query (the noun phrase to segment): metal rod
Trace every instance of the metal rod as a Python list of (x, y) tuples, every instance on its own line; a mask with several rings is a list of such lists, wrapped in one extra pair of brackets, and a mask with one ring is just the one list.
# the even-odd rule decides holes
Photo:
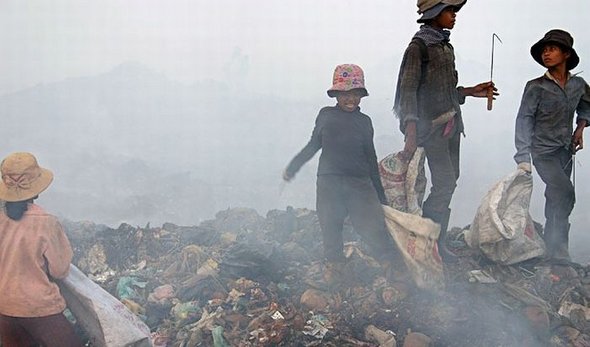
[[(493, 81), (493, 76), (494, 58), (495, 42), (496, 38), (500, 43), (504, 43), (502, 41), (497, 34), (493, 33), (492, 36), (492, 43), (491, 56), (490, 77), (490, 81)], [(492, 110), (493, 96), (493, 88), (489, 88), (487, 92), (487, 110)]]
[(494, 59), (495, 41), (496, 38), (500, 43), (504, 43), (502, 41), (496, 33), (493, 33), (492, 36), (492, 41), (491, 60), (490, 77), (490, 81), (493, 81), (493, 75)]

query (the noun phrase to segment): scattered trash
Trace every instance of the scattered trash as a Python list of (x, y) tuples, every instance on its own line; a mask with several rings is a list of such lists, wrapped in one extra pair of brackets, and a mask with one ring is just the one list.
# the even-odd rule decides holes
[(329, 320), (324, 316), (320, 314), (316, 315), (312, 313), (312, 315), (309, 320), (308, 319), (304, 328), (303, 334), (308, 335), (320, 340), (324, 338), (329, 331), (329, 330), (334, 328)]
[[(272, 210), (263, 219), (253, 209), (239, 209), (220, 211), (215, 220), (202, 222), (199, 226), (177, 226), (167, 222), (161, 227), (133, 227), (124, 223), (116, 229), (89, 223), (64, 222), (75, 252), (74, 263), (93, 280), (91, 285), (109, 294), (113, 310), (97, 315), (77, 312), (78, 302), (69, 300), (76, 323), (88, 332), (87, 346), (106, 346), (96, 335), (106, 326), (118, 330), (107, 331), (107, 335), (115, 334), (118, 342), (132, 332), (139, 345), (150, 340), (153, 346), (254, 347), (320, 346), (343, 347), (439, 346), (472, 347), (503, 346), (586, 346), (589, 340), (588, 313), (590, 305), (590, 266), (559, 267), (532, 260), (512, 265), (501, 265), (482, 258), (477, 250), (464, 247), (457, 263), (440, 269), (440, 275), (417, 278), (403, 261), (393, 267), (397, 275), (389, 278), (348, 223), (344, 227), (345, 285), (336, 291), (328, 291), (310, 284), (323, 274), (323, 251), (318, 219), (314, 211), (304, 209)], [(449, 231), (459, 243), (464, 229), (453, 228)], [(89, 304), (85, 310), (99, 310)], [(122, 346), (126, 343), (117, 343), (109, 346)]]
[(498, 283), (496, 282), (498, 281), (484, 271), (482, 270), (472, 270), (470, 271), (469, 272), (469, 282), (473, 282), (472, 283), (476, 282), (484, 284)]
[(373, 341), (378, 343), (380, 347), (396, 347), (397, 345), (396, 341), (395, 336), (391, 331), (384, 331), (378, 328), (373, 325), (368, 325), (365, 329), (365, 336), (369, 341)]

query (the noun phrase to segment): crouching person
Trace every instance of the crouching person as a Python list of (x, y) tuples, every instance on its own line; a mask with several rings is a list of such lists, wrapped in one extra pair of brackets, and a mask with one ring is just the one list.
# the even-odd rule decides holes
[(53, 175), (49, 170), (40, 167), (32, 153), (12, 153), (0, 163), (1, 178), (0, 185), (0, 199), (5, 201), (5, 210), (0, 212), (0, 312), (0, 339), (2, 347), (16, 347), (31, 346), (58, 347), (83, 346), (80, 338), (76, 335), (72, 325), (63, 314), (66, 304), (54, 280), (67, 277), (73, 253), (68, 240), (58, 220), (32, 201), (52, 183)]
[(284, 180), (289, 181), (294, 177), (297, 171), (321, 149), (317, 178), (316, 207), (322, 234), (325, 256), (327, 263), (324, 278), (330, 286), (338, 285), (342, 278), (342, 270), (344, 265), (343, 244), (343, 225), (347, 215), (355, 230), (370, 247), (374, 256), (387, 270), (391, 269), (394, 252), (394, 243), (386, 228), (381, 204), (386, 204), (386, 199), (379, 174), (376, 154), (373, 141), (373, 129), (371, 119), (360, 111), (359, 105), (362, 98), (368, 95), (364, 82), (364, 74), (359, 66), (350, 64), (336, 66), (333, 77), (333, 85), (327, 92), (330, 97), (335, 97), (337, 102), (335, 106), (322, 108), (317, 117), (310, 141), (290, 162), (283, 174)]
[[(579, 58), (573, 47), (573, 38), (568, 32), (557, 29), (546, 32), (544, 37), (532, 46), (530, 52), (535, 61), (548, 69), (543, 76), (530, 81), (526, 85), (516, 120), (515, 143), (517, 151), (514, 158), (520, 168), (531, 173), (531, 158), (537, 172), (546, 185), (545, 194), (545, 219), (544, 238), (547, 248), (547, 255), (550, 260), (559, 261), (570, 261), (568, 246), (570, 224), (569, 217), (575, 202), (575, 193), (571, 178), (573, 161), (571, 156), (583, 147), (583, 131), (590, 121), (590, 89), (587, 83), (580, 77), (569, 72), (579, 64)], [(577, 128), (573, 130), (573, 118), (576, 111), (578, 116), (576, 120)]]

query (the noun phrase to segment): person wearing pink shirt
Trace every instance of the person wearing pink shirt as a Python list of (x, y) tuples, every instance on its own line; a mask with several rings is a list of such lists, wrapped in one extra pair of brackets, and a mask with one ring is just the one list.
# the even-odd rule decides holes
[(0, 171), (2, 178), (0, 182), (0, 200), (5, 201), (4, 211), (0, 211), (0, 277), (0, 338), (2, 347), (31, 346), (59, 347), (82, 346), (82, 341), (76, 334), (72, 325), (63, 314), (66, 307), (66, 303), (54, 279), (64, 279), (68, 274), (73, 254), (70, 244), (59, 221), (33, 202), (50, 184), (54, 178), (52, 172), (39, 166), (35, 157), (31, 153), (17, 152), (6, 157), (0, 165)]

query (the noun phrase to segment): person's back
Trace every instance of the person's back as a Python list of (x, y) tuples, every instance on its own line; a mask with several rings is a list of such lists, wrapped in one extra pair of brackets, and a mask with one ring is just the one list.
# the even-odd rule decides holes
[[(0, 212), (0, 228), (1, 232), (0, 245), (0, 271), (3, 275), (0, 279), (0, 292), (3, 298), (0, 304), (0, 313), (5, 315), (21, 317), (28, 316), (44, 316), (63, 311), (65, 307), (65, 302), (59, 291), (57, 284), (51, 281), (48, 276), (47, 271), (52, 278), (61, 279), (67, 275), (72, 255), (72, 251), (60, 225), (56, 218), (48, 214), (38, 205), (29, 202), (26, 211), (20, 220), (13, 220), (4, 213)], [(47, 270), (38, 265), (46, 264)], [(53, 261), (47, 263), (46, 257)]]
[(55, 281), (67, 276), (73, 254), (70, 244), (58, 220), (33, 203), (34, 199), (49, 186), (53, 179), (53, 172), (40, 167), (32, 153), (18, 152), (10, 155), (1, 162), (0, 169), (3, 178), (0, 182), (0, 199), (6, 202), (4, 208), (0, 213), (0, 278), (0, 337), (3, 347), (11, 347), (41, 345), (47, 347), (70, 347), (82, 346), (82, 342), (75, 332), (72, 325), (63, 314), (66, 304)]

